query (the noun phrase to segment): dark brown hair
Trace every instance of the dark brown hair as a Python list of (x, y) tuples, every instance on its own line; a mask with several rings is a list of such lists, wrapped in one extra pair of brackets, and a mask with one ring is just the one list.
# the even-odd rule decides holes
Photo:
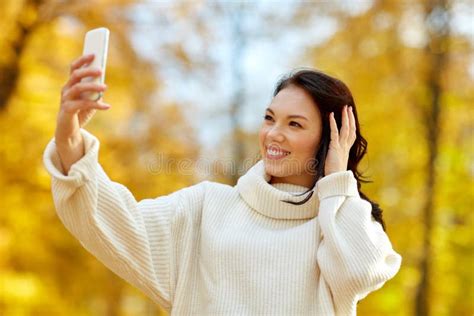
[[(310, 94), (319, 110), (321, 114), (322, 122), (322, 130), (321, 143), (318, 150), (315, 154), (318, 163), (315, 167), (315, 178), (314, 183), (324, 175), (325, 162), (329, 147), (330, 139), (330, 133), (329, 114), (333, 112), (339, 129), (341, 128), (342, 120), (342, 110), (345, 105), (352, 106), (356, 125), (356, 140), (349, 152), (348, 169), (352, 171), (356, 180), (360, 196), (372, 204), (372, 215), (375, 220), (380, 223), (385, 231), (385, 224), (382, 217), (382, 211), (378, 204), (370, 200), (365, 194), (360, 191), (361, 183), (368, 183), (373, 181), (364, 180), (362, 175), (357, 169), (359, 163), (367, 152), (367, 140), (361, 135), (356, 106), (352, 95), (347, 86), (341, 81), (322, 72), (311, 69), (303, 69), (292, 72), (281, 79), (277, 84), (273, 94), (274, 97), (282, 90), (290, 85), (300, 87)], [(294, 204), (302, 204), (309, 200), (313, 193), (312, 191), (302, 202), (293, 202), (285, 201)]]

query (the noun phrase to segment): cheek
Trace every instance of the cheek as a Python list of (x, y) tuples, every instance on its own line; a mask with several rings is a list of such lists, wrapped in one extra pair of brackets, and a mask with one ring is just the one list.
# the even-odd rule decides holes
[(295, 140), (295, 144), (298, 149), (298, 153), (301, 155), (306, 156), (314, 156), (315, 153), (320, 141), (320, 138), (316, 139), (313, 137), (301, 137)]

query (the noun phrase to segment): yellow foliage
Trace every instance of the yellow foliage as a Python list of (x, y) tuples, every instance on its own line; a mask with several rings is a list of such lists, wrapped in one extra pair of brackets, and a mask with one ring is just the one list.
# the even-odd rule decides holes
[[(113, 106), (110, 110), (98, 113), (87, 128), (101, 140), (100, 162), (111, 178), (131, 189), (137, 199), (154, 197), (169, 193), (195, 182), (194, 174), (179, 173), (176, 164), (165, 172), (156, 172), (160, 159), (170, 160), (197, 159), (199, 150), (193, 129), (187, 123), (177, 104), (165, 104), (154, 101), (162, 83), (152, 64), (136, 54), (129, 38), (130, 25), (109, 12), (125, 12), (129, 5), (139, 1), (105, 0), (96, 2), (93, 10), (89, 1), (44, 1), (55, 14), (40, 22), (30, 34), (19, 61), (20, 77), (8, 104), (0, 113), (0, 188), (1, 192), (0, 229), (0, 315), (147, 315), (164, 313), (140, 293), (108, 271), (73, 239), (56, 217), (50, 191), (50, 178), (42, 166), (41, 154), (54, 133), (61, 87), (68, 78), (70, 62), (81, 54), (83, 33), (91, 27), (106, 25), (113, 29), (114, 39), (110, 48), (106, 80), (109, 87), (104, 99)], [(412, 315), (416, 288), (420, 280), (419, 262), (421, 257), (423, 227), (422, 212), (426, 174), (427, 149), (422, 104), (427, 104), (430, 96), (426, 87), (426, 55), (434, 52), (405, 46), (400, 41), (396, 22), (385, 29), (377, 25), (382, 13), (399, 22), (406, 8), (394, 1), (375, 1), (374, 7), (359, 16), (339, 18), (344, 27), (326, 42), (307, 51), (306, 58), (315, 67), (341, 78), (352, 89), (360, 118), (362, 134), (369, 140), (368, 155), (361, 165), (374, 183), (362, 185), (362, 191), (381, 205), (394, 248), (404, 256), (401, 272), (380, 291), (371, 294), (358, 305), (360, 315)], [(473, 203), (472, 130), (474, 114), (474, 97), (473, 80), (467, 69), (472, 60), (472, 43), (453, 35), (450, 48), (452, 57), (443, 75), (443, 90), (438, 159), (436, 163), (437, 180), (434, 201), (435, 222), (432, 237), (432, 290), (430, 298), (433, 315), (472, 315), (474, 307), (468, 298), (473, 296)], [(16, 56), (11, 44), (20, 34), (18, 23), (29, 24), (42, 17), (33, 6), (22, 7), (27, 1), (6, 0), (0, 6), (0, 66), (10, 65)], [(204, 2), (181, 4), (176, 8), (180, 19), (200, 10)], [(237, 133), (246, 147), (255, 148), (256, 134)], [(180, 45), (175, 51), (189, 69), (194, 66)]]

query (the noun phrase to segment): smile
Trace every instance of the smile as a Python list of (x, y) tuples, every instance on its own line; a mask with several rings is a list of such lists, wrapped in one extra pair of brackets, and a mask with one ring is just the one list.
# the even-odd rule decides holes
[(285, 151), (280, 149), (273, 146), (269, 147), (268, 146), (266, 153), (266, 158), (273, 160), (277, 160), (285, 157), (289, 155), (292, 152)]

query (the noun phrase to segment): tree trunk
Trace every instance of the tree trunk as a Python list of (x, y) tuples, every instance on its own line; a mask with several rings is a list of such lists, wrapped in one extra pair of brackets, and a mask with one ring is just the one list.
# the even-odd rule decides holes
[(415, 307), (415, 315), (420, 316), (426, 316), (430, 315), (430, 283), (432, 254), (431, 237), (434, 220), (433, 203), (435, 194), (436, 176), (435, 164), (437, 159), (439, 134), (440, 125), (439, 120), (441, 109), (441, 76), (446, 64), (448, 56), (449, 26), (449, 21), (446, 0), (434, 0), (428, 2), (426, 6), (427, 18), (428, 23), (431, 29), (429, 30), (430, 40), (425, 50), (425, 55), (428, 62), (426, 77), (427, 90), (429, 95), (429, 104), (425, 113), (424, 119), (424, 123), (426, 127), (426, 136), (429, 153), (426, 172), (425, 194), (426, 198), (423, 208), (422, 221), (424, 224), (423, 247), (420, 265), (421, 278), (417, 289)]
[[(20, 71), (20, 61), (30, 35), (36, 27), (38, 20), (36, 19), (29, 23), (22, 22), (26, 20), (26, 18), (18, 18), (17, 27), (19, 35), (12, 42), (11, 47), (12, 57), (10, 61), (5, 64), (0, 65), (0, 111), (5, 109), (8, 105), (9, 101), (15, 90), (19, 79)], [(43, 1), (39, 0), (29, 0), (24, 3), (21, 12), (28, 12), (31, 10), (38, 12), (39, 8)]]

